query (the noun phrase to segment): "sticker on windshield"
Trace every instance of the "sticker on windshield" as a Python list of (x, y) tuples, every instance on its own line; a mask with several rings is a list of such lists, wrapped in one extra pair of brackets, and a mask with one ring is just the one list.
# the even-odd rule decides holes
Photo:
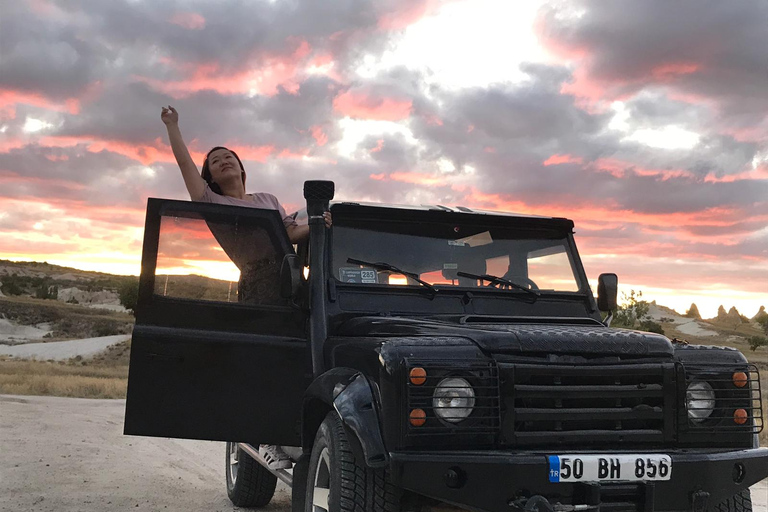
[(350, 267), (341, 267), (339, 270), (339, 280), (344, 283), (352, 283), (377, 284), (377, 274), (376, 270), (370, 268)]

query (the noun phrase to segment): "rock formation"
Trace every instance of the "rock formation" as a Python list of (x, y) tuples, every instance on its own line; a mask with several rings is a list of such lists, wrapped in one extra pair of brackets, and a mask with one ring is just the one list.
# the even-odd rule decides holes
[(739, 325), (743, 322), (740, 314), (735, 307), (731, 307), (727, 314), (727, 322), (732, 325)]
[(684, 316), (690, 318), (697, 319), (701, 319), (701, 316), (697, 307), (695, 303), (692, 303), (690, 307)]

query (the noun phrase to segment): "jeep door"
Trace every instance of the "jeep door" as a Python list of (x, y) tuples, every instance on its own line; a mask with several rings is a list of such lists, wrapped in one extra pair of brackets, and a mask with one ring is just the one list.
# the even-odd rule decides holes
[(277, 211), (200, 203), (152, 199), (148, 200), (136, 321), (132, 339), (124, 434), (289, 445), (300, 445), (301, 404), (311, 373), (304, 314), (279, 297), (279, 269), (284, 255), (294, 251)]

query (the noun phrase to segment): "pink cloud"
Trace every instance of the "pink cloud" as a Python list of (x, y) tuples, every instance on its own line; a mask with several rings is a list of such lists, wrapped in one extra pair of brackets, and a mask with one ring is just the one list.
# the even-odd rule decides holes
[(318, 146), (323, 146), (327, 143), (328, 139), (327, 135), (324, 132), (321, 126), (314, 126), (310, 128), (310, 130), (313, 138), (315, 139)]
[(297, 38), (289, 38), (286, 43), (290, 49), (290, 54), (254, 55), (252, 63), (246, 62), (236, 72), (222, 68), (219, 62), (197, 63), (174, 62), (166, 57), (162, 58), (164, 63), (184, 75), (184, 79), (173, 81), (163, 80), (135, 74), (132, 78), (175, 98), (182, 98), (199, 91), (210, 90), (223, 94), (249, 94), (253, 92), (270, 96), (277, 94), (281, 88), (292, 94), (298, 93), (300, 84), (312, 59), (312, 49), (307, 41)]
[(379, 139), (378, 138), (376, 147), (372, 148), (370, 151), (370, 153), (375, 153), (379, 152), (383, 149), (384, 143), (383, 139)]
[(4, 186), (21, 186), (40, 187), (38, 186), (43, 185), (73, 190), (83, 190), (87, 187), (81, 184), (69, 181), (50, 178), (29, 177), (3, 171), (0, 171), (0, 183)]
[(566, 154), (556, 154), (551, 156), (543, 162), (544, 166), (556, 165), (568, 163), (574, 163), (579, 164), (583, 163), (583, 158)]
[(334, 100), (333, 104), (334, 110), (343, 116), (360, 119), (391, 121), (398, 121), (406, 119), (410, 116), (412, 108), (412, 101), (401, 99), (383, 97), (360, 91), (347, 91), (337, 96)]
[(200, 30), (205, 27), (206, 21), (202, 15), (194, 12), (176, 12), (169, 20), (170, 23), (177, 25), (190, 30)]
[(600, 158), (586, 165), (586, 168), (594, 172), (608, 173), (618, 178), (624, 177), (628, 171), (640, 176), (657, 177), (662, 180), (666, 180), (674, 178), (684, 178), (697, 179), (696, 175), (687, 170), (681, 169), (663, 169), (645, 168), (634, 163), (611, 158)]
[(374, 180), (381, 181), (393, 181), (425, 186), (436, 186), (446, 185), (445, 177), (414, 172), (400, 171), (399, 171), (388, 174), (383, 173), (379, 174), (371, 174), (369, 177)]
[(0, 111), (15, 117), (15, 105), (20, 103), (27, 104), (59, 112), (67, 112), (71, 114), (78, 114), (80, 109), (80, 101), (76, 98), (70, 98), (63, 101), (54, 101), (47, 98), (40, 94), (23, 91), (7, 90), (0, 90)]
[(702, 66), (700, 64), (691, 62), (668, 62), (654, 67), (651, 71), (652, 76), (659, 82), (669, 82), (681, 76), (691, 74), (701, 70)]
[(443, 121), (435, 114), (431, 113), (421, 114), (422, 118), (427, 125), (432, 126), (443, 126)]

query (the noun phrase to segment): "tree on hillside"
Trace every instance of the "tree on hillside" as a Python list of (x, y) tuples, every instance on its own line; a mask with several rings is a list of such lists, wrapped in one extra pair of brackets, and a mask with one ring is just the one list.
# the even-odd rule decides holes
[(768, 335), (768, 314), (764, 315), (757, 318), (756, 321), (762, 328), (766, 335)]
[(7, 275), (2, 277), (0, 281), (0, 288), (5, 295), (13, 295), (15, 296), (20, 295), (24, 292), (23, 285), (18, 278), (14, 275)]
[(615, 313), (612, 323), (612, 327), (619, 327), (631, 329), (637, 329), (655, 333), (664, 334), (663, 327), (648, 316), (650, 305), (647, 301), (642, 300), (642, 291), (631, 290), (629, 294), (622, 293), (622, 301)]
[(752, 320), (759, 324), (762, 328), (766, 335), (768, 335), (768, 314), (764, 306), (761, 306), (757, 314), (753, 318)]
[(121, 304), (127, 309), (133, 312), (137, 304), (138, 296), (139, 283), (138, 279), (125, 279), (118, 287), (118, 293)]
[(686, 312), (684, 316), (690, 318), (697, 319), (701, 319), (701, 316), (697, 307), (695, 303), (692, 303), (690, 307)]
[(760, 347), (764, 346), (768, 346), (768, 338), (760, 336), (752, 336), (749, 340), (749, 346), (752, 351), (756, 351)]
[(41, 299), (47, 299), (56, 300), (58, 297), (58, 285), (51, 285), (48, 279), (43, 279), (37, 287), (35, 291), (35, 297)]

